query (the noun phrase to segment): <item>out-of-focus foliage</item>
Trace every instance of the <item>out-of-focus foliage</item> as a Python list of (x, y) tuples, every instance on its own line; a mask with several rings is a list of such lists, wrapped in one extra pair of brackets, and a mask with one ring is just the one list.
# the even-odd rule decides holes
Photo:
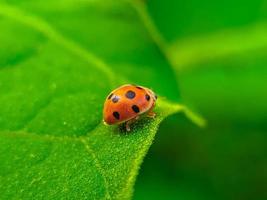
[(137, 183), (135, 199), (144, 199), (150, 194), (156, 199), (241, 199), (266, 199), (267, 167), (266, 148), (267, 116), (267, 43), (267, 30), (266, 26), (267, 1), (263, 0), (249, 1), (212, 1), (208, 0), (200, 1), (191, 0), (187, 1), (180, 1), (168, 0), (163, 2), (159, 0), (149, 0), (146, 5), (152, 19), (165, 39), (171, 55), (174, 61), (183, 100), (201, 112), (207, 119), (209, 123), (208, 128), (201, 130), (193, 127), (188, 123), (181, 123), (177, 125), (173, 122), (166, 122), (162, 127), (157, 139), (145, 161)]

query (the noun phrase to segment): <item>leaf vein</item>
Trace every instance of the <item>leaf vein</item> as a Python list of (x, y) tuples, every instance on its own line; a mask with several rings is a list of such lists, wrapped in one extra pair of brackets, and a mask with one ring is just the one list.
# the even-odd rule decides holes
[(102, 177), (104, 182), (104, 184), (106, 191), (105, 199), (111, 199), (111, 197), (109, 191), (108, 182), (106, 177), (105, 172), (103, 168), (94, 151), (89, 145), (87, 140), (83, 137), (80, 137), (80, 140), (81, 142), (84, 146), (86, 150), (92, 157), (94, 161), (96, 167), (99, 173)]

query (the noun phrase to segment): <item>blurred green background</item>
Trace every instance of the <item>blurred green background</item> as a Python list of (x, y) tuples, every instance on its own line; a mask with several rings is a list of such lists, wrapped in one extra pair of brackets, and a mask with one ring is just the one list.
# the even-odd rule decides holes
[[(267, 99), (267, 50), (264, 44), (267, 39), (267, 1), (261, 0), (249, 1), (234, 0), (216, 1), (206, 0), (202, 1), (194, 0), (178, 1), (172, 0), (165, 1), (155, 0), (148, 0), (148, 9), (159, 30), (169, 43), (176, 43), (179, 47), (179, 38), (183, 38), (180, 44), (185, 40), (195, 42), (194, 38), (207, 38), (192, 48), (199, 48), (195, 56), (203, 54), (205, 58), (201, 62), (191, 63), (181, 68), (178, 73), (180, 90), (184, 102), (194, 108), (208, 120), (208, 125), (205, 129), (201, 129), (182, 119), (180, 115), (173, 116), (161, 125), (160, 130), (152, 147), (144, 162), (136, 184), (134, 199), (177, 199), (184, 200), (213, 199), (232, 199), (239, 200), (251, 199), (260, 200), (267, 199)], [(211, 36), (221, 34), (220, 39), (228, 41), (229, 36), (231, 38), (228, 43), (217, 41)], [(234, 51), (220, 55), (220, 52), (231, 50), (233, 47)], [(213, 48), (209, 42), (215, 43)]]

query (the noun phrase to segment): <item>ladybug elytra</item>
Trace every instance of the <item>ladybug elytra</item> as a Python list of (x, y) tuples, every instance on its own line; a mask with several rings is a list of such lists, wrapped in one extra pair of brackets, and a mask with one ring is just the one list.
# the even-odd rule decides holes
[(127, 131), (130, 131), (130, 124), (137, 120), (141, 114), (146, 114), (150, 117), (155, 117), (155, 113), (153, 111), (157, 97), (153, 91), (145, 87), (133, 85), (124, 85), (112, 91), (105, 100), (103, 112), (103, 116), (105, 124), (112, 125), (125, 123)]

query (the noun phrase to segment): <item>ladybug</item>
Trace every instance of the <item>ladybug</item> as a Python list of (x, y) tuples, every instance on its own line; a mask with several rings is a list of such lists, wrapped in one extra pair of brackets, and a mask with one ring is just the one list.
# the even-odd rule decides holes
[(103, 120), (105, 124), (110, 125), (115, 125), (125, 123), (126, 129), (128, 131), (130, 131), (130, 125), (140, 117), (140, 115), (147, 114), (147, 116), (154, 118), (157, 115), (153, 111), (154, 106), (157, 99), (157, 96), (152, 90), (142, 86), (133, 85), (127, 84), (120, 87), (112, 91), (107, 97), (104, 104), (103, 115)]

